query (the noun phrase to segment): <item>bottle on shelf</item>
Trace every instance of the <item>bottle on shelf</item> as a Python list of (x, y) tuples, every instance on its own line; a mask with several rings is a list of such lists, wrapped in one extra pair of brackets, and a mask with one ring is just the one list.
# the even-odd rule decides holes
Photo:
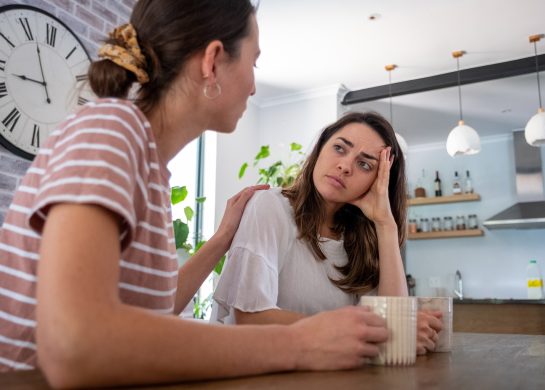
[(477, 215), (475, 214), (470, 214), (468, 217), (467, 229), (478, 229), (478, 222)]
[(452, 191), (453, 195), (458, 195), (462, 193), (462, 188), (460, 183), (460, 179), (456, 170), (455, 173), (452, 184)]
[(530, 260), (527, 269), (527, 293), (528, 299), (544, 299), (543, 282), (540, 271), (539, 267), (536, 260)]
[(473, 193), (474, 191), (471, 178), (470, 179), (470, 175), (469, 170), (466, 170), (466, 177), (465, 182), (464, 193), (469, 194)]
[(422, 169), (422, 176), (417, 179), (417, 181), (415, 191), (415, 198), (424, 197), (426, 197), (426, 192), (425, 188), (426, 182), (425, 175), (425, 171), (426, 170)]
[(437, 197), (442, 196), (441, 181), (439, 177), (439, 173), (440, 172), (436, 171), (436, 177), (434, 181), (434, 185), (435, 195)]

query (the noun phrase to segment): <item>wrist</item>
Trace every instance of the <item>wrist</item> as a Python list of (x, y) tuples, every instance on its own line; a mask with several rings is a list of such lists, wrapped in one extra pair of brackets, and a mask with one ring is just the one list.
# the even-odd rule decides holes
[(219, 230), (207, 241), (213, 243), (214, 247), (221, 251), (225, 253), (229, 250), (232, 240), (233, 236), (232, 234), (228, 234), (220, 230)]
[(389, 220), (385, 221), (375, 222), (375, 228), (377, 232), (377, 234), (384, 233), (388, 233), (395, 232), (397, 235), (398, 227), (393, 217)]

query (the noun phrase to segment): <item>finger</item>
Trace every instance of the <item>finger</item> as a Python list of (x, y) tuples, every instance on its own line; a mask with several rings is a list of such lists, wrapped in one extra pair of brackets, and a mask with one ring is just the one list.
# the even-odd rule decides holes
[(231, 200), (233, 204), (238, 203), (240, 200), (244, 206), (247, 202), (256, 191), (261, 190), (269, 189), (270, 185), (266, 184), (262, 184), (260, 185), (256, 185), (247, 187), (242, 190), (230, 199)]
[(441, 331), (443, 328), (443, 324), (442, 319), (440, 319), (434, 316), (430, 316), (428, 319), (428, 326), (437, 332)]
[(362, 349), (361, 355), (364, 357), (370, 358), (371, 357), (375, 357), (379, 355), (380, 349), (378, 346), (373, 344), (365, 343)]
[(390, 166), (389, 160), (390, 148), (386, 148), (381, 151), (381, 158), (379, 167), (378, 178), (378, 184), (384, 188), (388, 187), (389, 180)]

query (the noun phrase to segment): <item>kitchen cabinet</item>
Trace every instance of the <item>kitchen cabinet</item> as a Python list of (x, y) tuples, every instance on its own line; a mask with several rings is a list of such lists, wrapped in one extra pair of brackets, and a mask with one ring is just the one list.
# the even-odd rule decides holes
[[(411, 233), (408, 234), (408, 239), (412, 240), (425, 239), (458, 238), (465, 237), (477, 237), (485, 235), (483, 229), (465, 229), (463, 230), (435, 231)], [(408, 206), (410, 207), (430, 205), (456, 203), (474, 201), (480, 201), (480, 195), (475, 193), (465, 194), (436, 197), (414, 198), (408, 199)]]

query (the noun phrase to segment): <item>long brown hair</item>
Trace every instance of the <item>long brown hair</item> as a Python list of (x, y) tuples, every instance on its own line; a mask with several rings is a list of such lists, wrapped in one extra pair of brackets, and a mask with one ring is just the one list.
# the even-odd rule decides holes
[[(141, 85), (135, 102), (144, 113), (150, 112), (158, 103), (168, 90), (171, 84), (182, 70), (188, 58), (195, 53), (203, 49), (213, 40), (220, 40), (226, 52), (232, 58), (237, 58), (240, 52), (240, 43), (250, 32), (250, 16), (255, 13), (255, 8), (249, 0), (138, 0), (131, 15), (130, 22), (136, 30), (138, 42), (146, 61), (146, 70), (149, 76), (149, 82)], [(135, 75), (112, 62), (104, 59), (92, 63), (88, 72), (89, 82), (96, 95), (100, 97), (126, 97), (131, 86), (136, 80)], [(111, 38), (105, 42), (124, 47), (124, 43)]]
[[(388, 194), (393, 216), (398, 228), (399, 245), (403, 244), (406, 234), (406, 192), (405, 163), (403, 153), (397, 141), (394, 130), (388, 121), (376, 112), (352, 112), (345, 115), (323, 130), (311, 153), (306, 160), (300, 173), (294, 184), (281, 192), (289, 199), (294, 211), (295, 221), (299, 234), (299, 238), (304, 240), (318, 259), (324, 260), (326, 258), (319, 246), (319, 230), (325, 220), (324, 201), (313, 183), (313, 172), (317, 161), (324, 145), (333, 135), (347, 125), (353, 123), (360, 123), (370, 127), (379, 134), (387, 146), (392, 148), (391, 152), (395, 157), (390, 172)], [(346, 203), (335, 213), (333, 231), (344, 236), (344, 246), (349, 259), (345, 266), (337, 267), (344, 277), (339, 280), (332, 280), (332, 282), (347, 293), (365, 293), (378, 286), (379, 276), (378, 240), (374, 223), (365, 216), (358, 207)]]

